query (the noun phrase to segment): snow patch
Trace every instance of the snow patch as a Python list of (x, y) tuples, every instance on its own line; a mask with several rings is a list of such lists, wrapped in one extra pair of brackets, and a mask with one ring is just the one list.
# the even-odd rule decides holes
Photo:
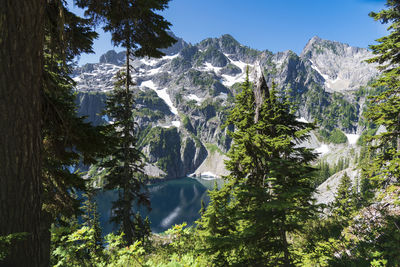
[(245, 77), (246, 69), (249, 64), (241, 61), (237, 61), (233, 60), (227, 54), (223, 54), (228, 58), (229, 62), (239, 67), (242, 71), (243, 72), (235, 76), (227, 75), (222, 75), (222, 81), (221, 79), (222, 84), (229, 87), (236, 83), (241, 83), (245, 81)]
[(172, 123), (171, 121), (172, 125), (178, 128), (181, 126), (181, 122), (179, 121), (172, 121)]
[(245, 76), (244, 74), (240, 74), (236, 76), (224, 75), (222, 75), (222, 81), (221, 81), (224, 86), (228, 86), (229, 87), (236, 83), (241, 83), (245, 81)]
[(311, 67), (315, 70), (324, 78), (325, 82), (325, 86), (330, 89), (337, 91), (339, 91), (345, 88), (349, 88), (350, 86), (350, 81), (343, 79), (338, 76), (333, 80), (327, 75), (322, 73), (322, 71), (310, 60), (311, 64), (312, 63)]
[(201, 98), (194, 94), (191, 94), (187, 96), (188, 98), (188, 99), (197, 101), (198, 102), (202, 102), (203, 100), (203, 98)]
[(147, 58), (143, 58), (141, 61), (145, 64), (147, 65), (154, 66), (158, 63), (158, 60), (154, 59)]
[(360, 136), (361, 135), (355, 134), (345, 134), (347, 138), (350, 145), (352, 145), (356, 144)]
[(245, 72), (247, 67), (250, 64), (240, 61), (235, 61), (231, 59), (228, 56), (228, 58), (232, 64), (236, 65), (238, 67), (243, 71), (241, 72)]
[(152, 69), (146, 72), (150, 75), (154, 75), (161, 72), (161, 67), (153, 69)]
[(330, 81), (330, 80), (329, 76), (324, 74), (319, 70), (317, 66), (314, 65), (313, 61), (310, 60), (311, 64), (312, 63), (311, 67), (315, 70), (323, 77), (326, 82), (329, 81)]
[(165, 56), (161, 58), (164, 60), (171, 60), (179, 56), (179, 53), (177, 53), (177, 54), (169, 56)]
[(322, 144), (322, 145), (314, 150), (318, 153), (325, 154), (329, 152), (330, 150), (328, 145), (324, 144)]
[(195, 100), (197, 102), (196, 105), (200, 106), (201, 104), (204, 100), (204, 98), (201, 98), (194, 94), (191, 94), (186, 97), (190, 100)]
[(212, 71), (216, 73), (217, 74), (219, 73), (222, 68), (220, 67), (214, 67), (211, 63), (207, 62), (206, 61), (204, 69), (207, 71)]
[(308, 121), (303, 117), (299, 118), (296, 118), (297, 121), (305, 123), (308, 123)]
[(178, 110), (177, 109), (173, 104), (168, 93), (166, 88), (161, 90), (156, 87), (153, 81), (149, 80), (141, 83), (141, 87), (145, 86), (155, 91), (160, 98), (164, 100), (164, 101), (169, 107), (172, 113), (176, 115), (178, 114)]
[(226, 93), (222, 93), (222, 92), (216, 97), (219, 98), (226, 100), (228, 98), (228, 94)]
[(210, 180), (218, 178), (219, 177), (215, 174), (211, 172), (204, 172), (200, 174), (199, 178), (206, 180)]

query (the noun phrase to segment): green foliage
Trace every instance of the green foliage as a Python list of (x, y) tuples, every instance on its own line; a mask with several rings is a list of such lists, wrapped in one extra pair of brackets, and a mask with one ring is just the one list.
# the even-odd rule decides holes
[(193, 85), (196, 86), (204, 88), (212, 88), (213, 83), (215, 82), (214, 79), (213, 75), (199, 71), (194, 69), (190, 69), (185, 75)]
[(0, 262), (5, 259), (8, 254), (10, 250), (16, 242), (21, 241), (26, 239), (29, 235), (28, 233), (13, 233), (15, 234), (10, 234), (6, 236), (0, 236)]
[(306, 148), (296, 147), (297, 143), (307, 139), (307, 133), (314, 127), (310, 124), (299, 122), (291, 112), (289, 102), (280, 102), (276, 95), (275, 86), (270, 90), (266, 87), (265, 80), (261, 81), (262, 86), (253, 90), (248, 78), (242, 85), (242, 91), (236, 97), (236, 103), (228, 118), (227, 123), (235, 125), (235, 132), (229, 132), (233, 139), (233, 144), (228, 154), (230, 160), (226, 162), (227, 169), (232, 173), (224, 178), (228, 181), (221, 190), (210, 192), (211, 203), (199, 222), (200, 226), (200, 234), (204, 240), (204, 252), (210, 255), (214, 265), (220, 266), (233, 265), (276, 265), (291, 264), (295, 261), (288, 238), (289, 234), (302, 228), (302, 221), (310, 217), (313, 212), (311, 174), (314, 170), (308, 165), (317, 156)]
[(332, 175), (334, 174), (334, 171), (330, 166), (325, 160), (321, 160), (316, 167), (318, 170), (315, 174), (314, 187), (316, 188), (325, 181)]
[(149, 146), (149, 153), (153, 153), (157, 154), (158, 158), (157, 164), (160, 168), (168, 173), (170, 169), (174, 169), (178, 163), (179, 165), (178, 159), (180, 159), (180, 152), (181, 146), (180, 142), (180, 137), (176, 128), (174, 127), (170, 128), (154, 127), (149, 130), (147, 135), (143, 138), (141, 144), (140, 142), (139, 147)]
[(111, 32), (113, 44), (117, 46), (121, 45), (129, 50), (134, 51), (132, 54), (138, 57), (148, 56), (155, 57), (160, 57), (164, 55), (159, 49), (170, 46), (177, 41), (167, 33), (171, 24), (157, 13), (168, 7), (168, 0), (161, 0), (149, 2), (145, 0), (125, 1), (119, 1), (117, 6), (113, 1), (106, 1), (100, 2), (93, 0), (74, 0), (78, 7), (86, 9), (85, 14), (95, 21), (102, 25), (105, 32)]
[(336, 193), (334, 202), (332, 203), (333, 215), (336, 216), (348, 218), (354, 213), (356, 206), (356, 193), (357, 191), (352, 189), (352, 184), (349, 176), (345, 172), (341, 179)]
[(224, 154), (219, 148), (217, 145), (209, 143), (206, 143), (205, 146), (210, 154), (215, 154), (213, 153), (217, 152), (222, 155)]
[(389, 182), (399, 182), (398, 178), (400, 174), (400, 116), (399, 118), (400, 102), (399, 89), (400, 85), (398, 73), (400, 71), (398, 55), (398, 38), (400, 34), (399, 25), (399, 21), (400, 17), (398, 11), (400, 4), (396, 1), (389, 0), (387, 3), (387, 9), (383, 10), (378, 13), (371, 12), (370, 16), (380, 21), (385, 24), (390, 24), (388, 28), (390, 34), (377, 40), (379, 44), (370, 46), (373, 52), (377, 56), (367, 61), (372, 63), (377, 62), (381, 64), (378, 68), (384, 72), (373, 85), (376, 88), (380, 87), (388, 89), (378, 95), (371, 98), (371, 105), (367, 113), (367, 118), (378, 126), (383, 125), (387, 131), (377, 135), (373, 136), (370, 149), (377, 152), (377, 155), (365, 170), (364, 174), (368, 178), (375, 188), (385, 187)]
[(339, 144), (345, 143), (347, 142), (347, 138), (345, 134), (340, 130), (336, 128), (329, 132), (328, 131), (324, 129), (320, 129), (318, 132), (318, 134), (322, 137), (322, 141), (325, 141), (330, 143)]
[[(101, 132), (102, 127), (93, 127), (90, 123), (84, 122), (85, 118), (78, 116), (75, 103), (76, 97), (74, 90), (75, 83), (70, 77), (72, 70), (74, 58), (83, 52), (88, 53), (92, 52), (92, 44), (97, 35), (91, 28), (90, 20), (81, 18), (66, 9), (61, 1), (48, 1), (46, 5), (45, 38), (43, 78), (42, 95), (42, 115), (41, 128), (43, 152), (41, 156), (42, 160), (42, 172), (41, 181), (42, 185), (41, 202), (43, 214), (41, 221), (43, 229), (48, 229), (52, 223), (64, 217), (69, 217), (79, 214), (80, 202), (75, 195), (76, 190), (85, 191), (85, 185), (82, 173), (78, 170), (71, 172), (69, 168), (96, 163), (97, 159), (107, 148), (107, 140)], [(43, 238), (43, 243), (46, 243), (47, 234)]]
[(371, 138), (371, 137), (375, 135), (377, 131), (377, 128), (371, 128), (364, 131), (363, 132), (360, 137), (357, 141), (357, 145), (361, 146), (365, 146)]
[(118, 73), (116, 85), (112, 93), (108, 96), (105, 113), (112, 119), (114, 123), (107, 126), (107, 135), (112, 146), (108, 154), (101, 163), (101, 167), (105, 168), (107, 181), (105, 188), (109, 190), (119, 189), (119, 197), (117, 201), (113, 202), (114, 213), (110, 220), (120, 226), (125, 235), (126, 241), (131, 245), (140, 230), (136, 227), (139, 222), (135, 218), (132, 210), (135, 204), (150, 207), (150, 203), (145, 184), (146, 177), (143, 173), (143, 156), (137, 146), (137, 131), (132, 109), (134, 104), (132, 92), (127, 89), (123, 89), (120, 87), (127, 78), (125, 73)]
[[(358, 110), (356, 106), (348, 101), (343, 94), (335, 93), (331, 94), (326, 92), (323, 88), (316, 84), (314, 84), (305, 92), (303, 97), (306, 101), (305, 105), (309, 114), (318, 122), (321, 127), (329, 131), (331, 131), (338, 127), (342, 129), (352, 129), (358, 121)], [(296, 100), (300, 102), (305, 100)]]
[(149, 266), (145, 264), (145, 250), (142, 245), (142, 241), (136, 241), (130, 245), (126, 244), (123, 233), (116, 235), (112, 233), (107, 235), (102, 242), (99, 250), (97, 247), (95, 234), (95, 230), (91, 227), (85, 226), (78, 228), (77, 225), (70, 227), (60, 227), (52, 229), (52, 243), (54, 247), (52, 251), (52, 261), (55, 266)]
[(184, 114), (180, 114), (183, 127), (190, 132), (194, 134), (195, 134), (195, 130), (192, 125), (188, 116)]
[(105, 241), (107, 244), (107, 249), (105, 250), (106, 266), (147, 266), (145, 264), (143, 254), (144, 256), (145, 251), (142, 245), (141, 241), (136, 241), (132, 244), (127, 246), (123, 238), (124, 234), (116, 235), (112, 233), (105, 237)]
[(95, 230), (84, 225), (83, 227), (72, 231), (68, 228), (64, 227), (56, 228), (52, 230), (52, 242), (53, 246), (57, 245), (52, 252), (53, 260), (55, 262), (55, 266), (90, 266), (94, 262), (101, 262), (102, 255), (98, 253), (95, 235)]

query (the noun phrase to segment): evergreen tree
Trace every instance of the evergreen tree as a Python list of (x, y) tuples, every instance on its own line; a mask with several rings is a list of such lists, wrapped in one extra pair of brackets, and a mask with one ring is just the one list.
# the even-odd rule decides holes
[(87, 185), (87, 189), (83, 196), (87, 199), (83, 203), (82, 209), (83, 213), (82, 215), (83, 225), (88, 227), (88, 228), (93, 230), (93, 251), (90, 252), (90, 254), (97, 254), (103, 249), (102, 230), (100, 224), (98, 211), (97, 210), (97, 204), (95, 200), (96, 193), (95, 192), (92, 185)]
[(136, 147), (136, 130), (132, 110), (134, 102), (130, 86), (132, 85), (130, 59), (131, 55), (140, 56), (160, 57), (165, 55), (157, 49), (169, 47), (176, 41), (166, 32), (171, 24), (155, 12), (164, 10), (168, 5), (169, 0), (150, 1), (146, 0), (107, 0), (103, 1), (87, 0), (78, 0), (74, 1), (82, 8), (87, 8), (86, 14), (91, 17), (94, 21), (103, 23), (105, 31), (111, 32), (113, 44), (126, 48), (126, 61), (125, 72), (119, 72), (115, 89), (107, 101), (107, 114), (115, 121), (108, 133), (111, 138), (116, 138), (115, 146), (110, 157), (103, 164), (109, 171), (107, 189), (119, 188), (119, 198), (114, 204), (114, 215), (111, 219), (120, 225), (122, 230), (125, 234), (124, 238), (129, 244), (133, 243), (135, 236), (142, 236), (136, 232), (139, 221), (134, 218), (132, 210), (135, 202), (150, 207), (150, 203), (144, 188), (142, 164), (142, 155)]
[(275, 266), (282, 265), (289, 266), (294, 264), (294, 256), (291, 252), (291, 245), (288, 239), (288, 235), (302, 228), (302, 223), (313, 214), (314, 208), (312, 195), (314, 191), (311, 177), (314, 170), (309, 164), (317, 157), (311, 150), (297, 145), (308, 138), (307, 133), (314, 128), (312, 124), (297, 121), (291, 110), (290, 102), (278, 98), (275, 84), (270, 91), (260, 70), (260, 78), (254, 90), (248, 79), (243, 83), (241, 92), (236, 97), (236, 102), (227, 122), (235, 125), (235, 131), (230, 133), (233, 139), (233, 143), (228, 155), (230, 159), (225, 164), (231, 175), (223, 177), (228, 181), (221, 190), (211, 193), (211, 203), (200, 222), (202, 228), (201, 232), (205, 240), (206, 251), (214, 256), (214, 263), (219, 265), (236, 264), (251, 266)]
[(135, 231), (136, 225), (133, 210), (135, 203), (151, 208), (147, 192), (145, 186), (145, 178), (143, 171), (142, 153), (136, 147), (137, 138), (133, 113), (133, 95), (131, 91), (127, 91), (120, 86), (124, 84), (124, 74), (119, 73), (120, 75), (113, 91), (108, 97), (106, 107), (106, 113), (114, 122), (108, 126), (107, 134), (114, 145), (111, 155), (105, 158), (101, 164), (107, 171), (107, 180), (106, 189), (118, 189), (119, 199), (113, 203), (113, 215), (110, 220), (121, 226), (125, 240), (130, 244), (132, 244), (136, 235)]
[(96, 157), (107, 148), (106, 140), (100, 131), (101, 127), (94, 127), (84, 121), (85, 117), (78, 117), (76, 109), (74, 87), (75, 83), (70, 77), (74, 63), (74, 58), (83, 52), (90, 53), (93, 41), (98, 36), (91, 28), (91, 22), (87, 19), (83, 19), (68, 11), (61, 0), (52, 0), (46, 2), (46, 14), (44, 26), (45, 32), (43, 81), (42, 92), (42, 126), (41, 131), (43, 146), (42, 160), (43, 164), (42, 173), (42, 200), (41, 227), (42, 265), (48, 265), (50, 245), (50, 234), (48, 230), (53, 222), (58, 225), (67, 223), (72, 216), (77, 216), (80, 212), (80, 202), (75, 193), (77, 189), (82, 192), (86, 191), (85, 183), (81, 173), (71, 170), (82, 164), (90, 164), (96, 162)]
[(40, 226), (41, 218), (40, 214), (41, 206), (41, 154), (42, 150), (40, 128), (41, 130), (41, 89), (43, 81), (43, 51), (44, 33), (43, 26), (45, 15), (45, 0), (33, 0), (28, 3), (23, 0), (5, 0), (0, 2), (0, 56), (1, 60), (0, 69), (0, 194), (0, 236), (7, 236), (11, 234), (24, 233), (29, 234), (22, 240), (11, 244), (10, 253), (1, 264), (13, 266), (40, 266)]
[(377, 152), (377, 155), (365, 170), (365, 174), (374, 187), (385, 187), (390, 183), (395, 182), (399, 182), (398, 177), (400, 177), (400, 97), (399, 93), (400, 89), (399, 71), (400, 73), (400, 59), (398, 55), (400, 51), (399, 41), (400, 35), (400, 1), (388, 0), (386, 4), (387, 8), (377, 13), (371, 11), (370, 16), (384, 24), (389, 24), (388, 30), (390, 35), (377, 39), (378, 44), (369, 46), (376, 56), (368, 61), (372, 63), (380, 63), (379, 69), (384, 72), (373, 86), (387, 89), (380, 94), (371, 99), (371, 106), (366, 116), (377, 125), (381, 125), (385, 127), (387, 131), (373, 137), (372, 136), (371, 149)]
[(352, 184), (350, 178), (347, 174), (347, 172), (345, 172), (340, 181), (337, 191), (334, 202), (332, 204), (333, 211), (333, 215), (343, 218), (349, 219), (355, 210), (356, 206), (356, 196), (354, 191), (352, 188)]

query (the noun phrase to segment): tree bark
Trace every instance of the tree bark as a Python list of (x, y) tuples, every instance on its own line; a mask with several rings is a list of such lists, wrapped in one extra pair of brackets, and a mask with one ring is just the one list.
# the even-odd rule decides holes
[(41, 106), (40, 95), (42, 83), (43, 59), (42, 55), (44, 35), (43, 29), (45, 0), (1, 0), (0, 5), (0, 120), (0, 236), (23, 232), (28, 234), (24, 241), (14, 242), (10, 247), (10, 253), (0, 265), (13, 266), (40, 266), (40, 225), (41, 203), (40, 199), (41, 189)]

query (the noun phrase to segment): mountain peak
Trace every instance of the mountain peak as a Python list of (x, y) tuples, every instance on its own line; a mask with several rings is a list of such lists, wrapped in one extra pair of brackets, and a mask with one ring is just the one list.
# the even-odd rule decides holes
[(101, 63), (105, 63), (117, 65), (121, 65), (124, 64), (125, 60), (125, 52), (123, 51), (118, 53), (114, 50), (109, 50), (104, 54), (100, 56), (99, 62)]
[(323, 39), (316, 35), (312, 37), (308, 42), (308, 43), (312, 42), (313, 43), (323, 41)]

